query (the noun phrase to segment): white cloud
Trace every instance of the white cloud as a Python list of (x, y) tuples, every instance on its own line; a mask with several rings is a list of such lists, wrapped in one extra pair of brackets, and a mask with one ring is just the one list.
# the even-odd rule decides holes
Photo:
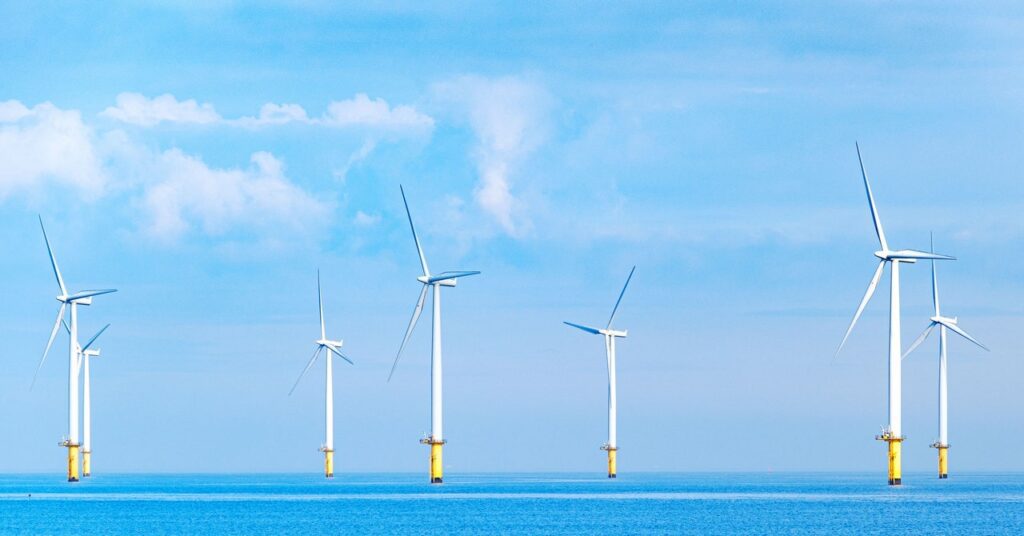
[(173, 149), (156, 156), (153, 169), (161, 178), (146, 189), (142, 199), (142, 206), (149, 219), (143, 228), (148, 234), (165, 241), (174, 241), (195, 226), (212, 235), (222, 235), (237, 229), (255, 229), (264, 233), (275, 233), (282, 230), (301, 231), (317, 225), (327, 212), (327, 206), (300, 189), (285, 176), (283, 163), (268, 152), (256, 152), (251, 157), (252, 166), (247, 169), (213, 169), (197, 158)]
[(549, 120), (547, 116), (551, 99), (545, 90), (538, 85), (517, 77), (489, 79), (476, 76), (465, 76), (435, 85), (435, 93), (443, 100), (457, 104), (463, 111), (477, 138), (473, 156), (476, 162), (480, 178), (474, 194), (477, 204), (494, 218), (508, 234), (520, 234), (530, 225), (522, 215), (523, 207), (512, 191), (513, 172), (518, 164), (541, 144), (547, 136)]
[(362, 227), (367, 227), (375, 225), (381, 221), (381, 215), (372, 215), (365, 213), (362, 211), (357, 211), (352, 223)]
[(258, 117), (245, 117), (231, 122), (244, 126), (280, 125), (292, 122), (307, 123), (311, 122), (305, 110), (299, 104), (285, 104), (267, 103), (262, 106)]
[(125, 92), (118, 95), (116, 99), (117, 106), (105, 109), (100, 115), (126, 123), (143, 126), (153, 126), (162, 122), (177, 123), (212, 124), (223, 120), (210, 103), (198, 104), (194, 99), (179, 101), (171, 94), (166, 94), (150, 99), (138, 93)]
[[(263, 104), (257, 117), (248, 116), (235, 119), (225, 119), (218, 114), (211, 103), (200, 104), (193, 100), (178, 101), (172, 94), (166, 94), (150, 99), (141, 94), (125, 92), (116, 97), (117, 106), (108, 108), (99, 114), (122, 122), (143, 126), (154, 126), (164, 122), (173, 123), (214, 124), (245, 127), (257, 127), (295, 123), (336, 128), (361, 128), (387, 133), (407, 133), (414, 134), (432, 131), (434, 119), (408, 105), (391, 106), (382, 98), (371, 99), (367, 94), (360, 93), (349, 99), (330, 102), (325, 113), (320, 118), (311, 118), (305, 109), (298, 104), (288, 103), (283, 104), (269, 103)], [(17, 110), (13, 109), (6, 113), (17, 114)], [(0, 118), (6, 112), (0, 109)]]
[(413, 106), (403, 105), (392, 107), (382, 98), (370, 99), (366, 94), (360, 93), (350, 99), (339, 101), (334, 101), (329, 104), (327, 111), (319, 122), (324, 125), (336, 127), (367, 127), (388, 130), (429, 130), (433, 128), (434, 122), (433, 118), (418, 111)]
[(70, 186), (89, 196), (99, 195), (107, 181), (101, 159), (96, 148), (92, 130), (82, 121), (81, 114), (76, 110), (63, 110), (50, 103), (43, 103), (30, 108), (17, 101), (0, 102), (0, 199), (15, 191), (28, 190), (50, 181)]

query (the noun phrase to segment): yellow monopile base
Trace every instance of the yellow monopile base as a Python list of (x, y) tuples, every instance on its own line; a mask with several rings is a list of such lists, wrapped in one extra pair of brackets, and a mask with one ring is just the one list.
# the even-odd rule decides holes
[(443, 479), (443, 473), (442, 454), (443, 442), (431, 442), (430, 469), (430, 483), (442, 483)]
[(888, 444), (888, 481), (889, 485), (901, 485), (902, 481), (901, 466), (901, 447), (902, 439), (898, 438), (892, 438), (887, 440)]
[(607, 448), (608, 464), (608, 478), (617, 478), (617, 449), (611, 448)]
[(79, 445), (73, 444), (66, 444), (68, 451), (68, 465), (67, 469), (68, 479), (69, 482), (79, 482)]
[(87, 477), (91, 476), (91, 451), (82, 450), (82, 476)]
[(334, 450), (324, 449), (325, 459), (325, 478), (333, 478), (334, 474), (334, 462), (333, 458)]
[(941, 446), (937, 447), (938, 453), (939, 477), (941, 479), (948, 479), (948, 446)]

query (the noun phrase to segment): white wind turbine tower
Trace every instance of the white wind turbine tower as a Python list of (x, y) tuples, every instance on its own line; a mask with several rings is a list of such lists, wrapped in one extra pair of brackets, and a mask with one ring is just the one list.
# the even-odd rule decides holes
[[(83, 366), (83, 415), (82, 468), (82, 477), (91, 477), (91, 397), (90, 374), (90, 357), (100, 357), (100, 349), (91, 349), (92, 345), (110, 325), (109, 323), (102, 328), (82, 347), (78, 349), (79, 359)], [(69, 335), (70, 329), (66, 322), (61, 321)]]
[(321, 332), (320, 339), (315, 341), (317, 346), (313, 355), (289, 392), (290, 396), (306, 373), (313, 365), (321, 353), (326, 349), (326, 382), (325, 405), (326, 409), (325, 442), (320, 449), (325, 455), (325, 476), (331, 479), (334, 475), (333, 455), (334, 451), (333, 380), (332, 354), (336, 355), (350, 364), (354, 363), (339, 351), (344, 342), (340, 340), (336, 341), (327, 339), (326, 336), (319, 271), (317, 275), (319, 313)]
[(904, 358), (916, 349), (928, 337), (935, 327), (939, 326), (939, 386), (938, 395), (939, 417), (938, 425), (939, 431), (938, 440), (930, 446), (938, 450), (939, 479), (948, 479), (948, 464), (947, 451), (949, 447), (947, 421), (947, 329), (952, 331), (988, 352), (987, 348), (959, 327), (957, 317), (946, 317), (941, 315), (939, 302), (936, 269), (932, 260), (932, 282), (934, 315), (930, 318), (931, 322), (925, 330), (904, 354)]
[(431, 436), (421, 439), (421, 443), (431, 445), (430, 470), (430, 483), (439, 483), (443, 482), (442, 447), (446, 442), (443, 437), (442, 426), (442, 367), (441, 334), (441, 287), (455, 287), (459, 278), (479, 274), (479, 271), (447, 271), (431, 276), (426, 259), (415, 229), (404, 191), (400, 186), (402, 196), (423, 272), (417, 279), (423, 286), (405, 335), (388, 377), (390, 381), (402, 353), (415, 327), (424, 305), (428, 290), (433, 289), (431, 372)]
[(890, 324), (888, 362), (888, 424), (876, 439), (888, 442), (888, 480), (890, 485), (898, 485), (902, 484), (901, 467), (901, 444), (903, 440), (901, 424), (901, 355), (899, 269), (901, 263), (914, 263), (920, 259), (945, 260), (954, 260), (954, 257), (915, 250), (890, 250), (884, 232), (863, 163), (858, 144), (857, 151), (872, 218), (881, 249), (873, 254), (881, 260), (876, 270), (835, 355), (838, 355), (875, 290), (886, 264), (890, 264)]
[(88, 290), (69, 294), (67, 290), (40, 217), (39, 220), (53, 270), (61, 293), (56, 298), (61, 304), (54, 326), (32, 382), (33, 386), (50, 348), (63, 321), (65, 310), (70, 309), (69, 336), (69, 380), (68, 384), (69, 428), (68, 437), (60, 443), (68, 449), (68, 458), (67, 473), (69, 482), (77, 482), (79, 478), (79, 415), (78, 384), (81, 361), (79, 353), (77, 309), (78, 305), (90, 306), (94, 296), (116, 292), (116, 289)]
[(608, 375), (608, 442), (600, 448), (607, 451), (608, 463), (608, 478), (617, 478), (617, 395), (616, 372), (616, 359), (615, 338), (627, 338), (628, 330), (613, 330), (612, 324), (622, 299), (635, 270), (635, 265), (631, 271), (614, 307), (605, 329), (594, 328), (569, 322), (563, 323), (589, 333), (603, 335), (605, 341)]

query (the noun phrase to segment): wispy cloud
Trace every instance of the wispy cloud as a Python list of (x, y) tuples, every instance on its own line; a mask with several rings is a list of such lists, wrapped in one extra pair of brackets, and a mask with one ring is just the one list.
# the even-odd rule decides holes
[(525, 209), (513, 192), (513, 179), (516, 167), (547, 138), (550, 122), (548, 116), (552, 99), (544, 88), (538, 84), (519, 77), (485, 78), (477, 76), (464, 76), (434, 85), (435, 95), (442, 101), (454, 104), (468, 122), (477, 137), (473, 153), (480, 177), (474, 194), (477, 204), (494, 219), (509, 235), (520, 235), (529, 228), (529, 221), (523, 213)]
[(47, 102), (29, 108), (20, 102), (12, 100), (0, 103), (0, 199), (18, 190), (28, 190), (50, 181), (70, 186), (87, 195), (95, 196), (100, 194), (108, 180), (96, 148), (93, 132), (82, 120), (81, 114), (76, 110), (63, 110)]

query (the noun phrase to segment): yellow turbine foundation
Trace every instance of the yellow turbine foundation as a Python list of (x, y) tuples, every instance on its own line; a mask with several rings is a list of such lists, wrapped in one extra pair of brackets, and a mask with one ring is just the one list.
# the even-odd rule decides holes
[(888, 440), (888, 483), (891, 485), (901, 485), (902, 481), (901, 468), (901, 447), (902, 439), (893, 438)]
[(936, 445), (938, 452), (938, 459), (939, 479), (948, 479), (948, 445)]
[(68, 482), (79, 482), (79, 445), (68, 443), (63, 443), (68, 449)]
[(91, 476), (91, 451), (82, 450), (82, 476), (87, 477)]
[(617, 478), (617, 448), (604, 447), (607, 452), (608, 462), (608, 478)]
[(443, 467), (442, 448), (446, 441), (442, 440), (438, 441), (431, 438), (423, 438), (420, 442), (431, 446), (430, 459), (430, 483), (443, 483)]
[(325, 478), (333, 478), (334, 474), (334, 461), (333, 457), (334, 451), (329, 449), (324, 448), (323, 451), (325, 455)]

